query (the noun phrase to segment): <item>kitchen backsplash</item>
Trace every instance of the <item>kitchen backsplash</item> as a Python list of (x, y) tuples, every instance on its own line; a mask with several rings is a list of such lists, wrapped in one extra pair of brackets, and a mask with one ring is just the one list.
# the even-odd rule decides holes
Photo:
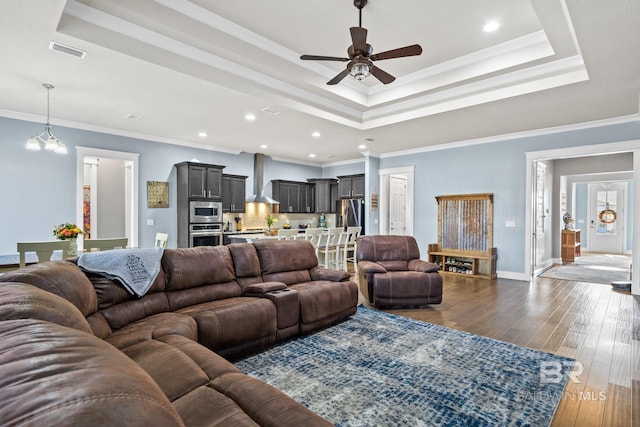
[[(236, 231), (236, 223), (235, 218), (238, 217), (242, 219), (242, 230), (253, 229), (267, 229), (266, 217), (270, 214), (274, 216), (278, 220), (272, 226), (273, 229), (283, 228), (285, 224), (289, 223), (292, 228), (297, 228), (301, 225), (313, 228), (318, 227), (318, 222), (320, 214), (311, 213), (307, 214), (299, 214), (283, 213), (273, 214), (270, 205), (260, 203), (260, 204), (250, 203), (246, 205), (246, 212), (238, 214), (230, 213), (223, 214), (224, 229), (230, 231)], [(336, 221), (336, 214), (325, 214), (325, 218), (327, 223), (327, 227), (335, 227)]]

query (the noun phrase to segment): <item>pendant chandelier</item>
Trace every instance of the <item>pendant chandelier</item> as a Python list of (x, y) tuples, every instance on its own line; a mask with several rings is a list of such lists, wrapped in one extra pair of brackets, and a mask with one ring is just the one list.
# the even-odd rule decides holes
[(30, 150), (41, 150), (41, 141), (44, 145), (45, 150), (53, 151), (59, 154), (67, 154), (67, 147), (61, 140), (54, 136), (51, 130), (50, 119), (50, 90), (54, 88), (54, 86), (45, 82), (41, 85), (47, 90), (47, 118), (44, 130), (40, 135), (33, 136), (26, 142), (26, 148)]

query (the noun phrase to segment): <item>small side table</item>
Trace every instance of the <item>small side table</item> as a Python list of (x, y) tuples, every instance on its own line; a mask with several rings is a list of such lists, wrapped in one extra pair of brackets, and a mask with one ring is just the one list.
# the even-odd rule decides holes
[(580, 231), (579, 229), (573, 230), (568, 230), (564, 229), (566, 230), (562, 230), (561, 251), (561, 256), (563, 263), (568, 262), (574, 262), (576, 257), (580, 257), (581, 253), (580, 247), (581, 249)]

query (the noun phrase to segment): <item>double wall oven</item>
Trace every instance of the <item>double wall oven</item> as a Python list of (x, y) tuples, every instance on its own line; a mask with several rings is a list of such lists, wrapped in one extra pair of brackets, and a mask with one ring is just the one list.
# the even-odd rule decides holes
[(214, 246), (223, 244), (223, 231), (222, 208), (222, 203), (213, 201), (189, 201), (189, 247), (204, 246)]

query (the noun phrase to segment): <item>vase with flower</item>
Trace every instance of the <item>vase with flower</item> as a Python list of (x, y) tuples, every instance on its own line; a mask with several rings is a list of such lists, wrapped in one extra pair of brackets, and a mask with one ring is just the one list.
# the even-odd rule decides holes
[(75, 224), (71, 223), (64, 223), (58, 225), (53, 228), (53, 234), (57, 239), (62, 240), (70, 240), (69, 255), (73, 256), (77, 255), (77, 237), (85, 232)]
[(564, 228), (565, 230), (569, 230), (572, 229), (574, 221), (570, 212), (567, 212), (563, 215), (562, 220), (563, 218)]
[(270, 235), (272, 234), (272, 226), (276, 221), (277, 223), (277, 218), (276, 218), (270, 214), (266, 216), (267, 226), (267, 234)]

